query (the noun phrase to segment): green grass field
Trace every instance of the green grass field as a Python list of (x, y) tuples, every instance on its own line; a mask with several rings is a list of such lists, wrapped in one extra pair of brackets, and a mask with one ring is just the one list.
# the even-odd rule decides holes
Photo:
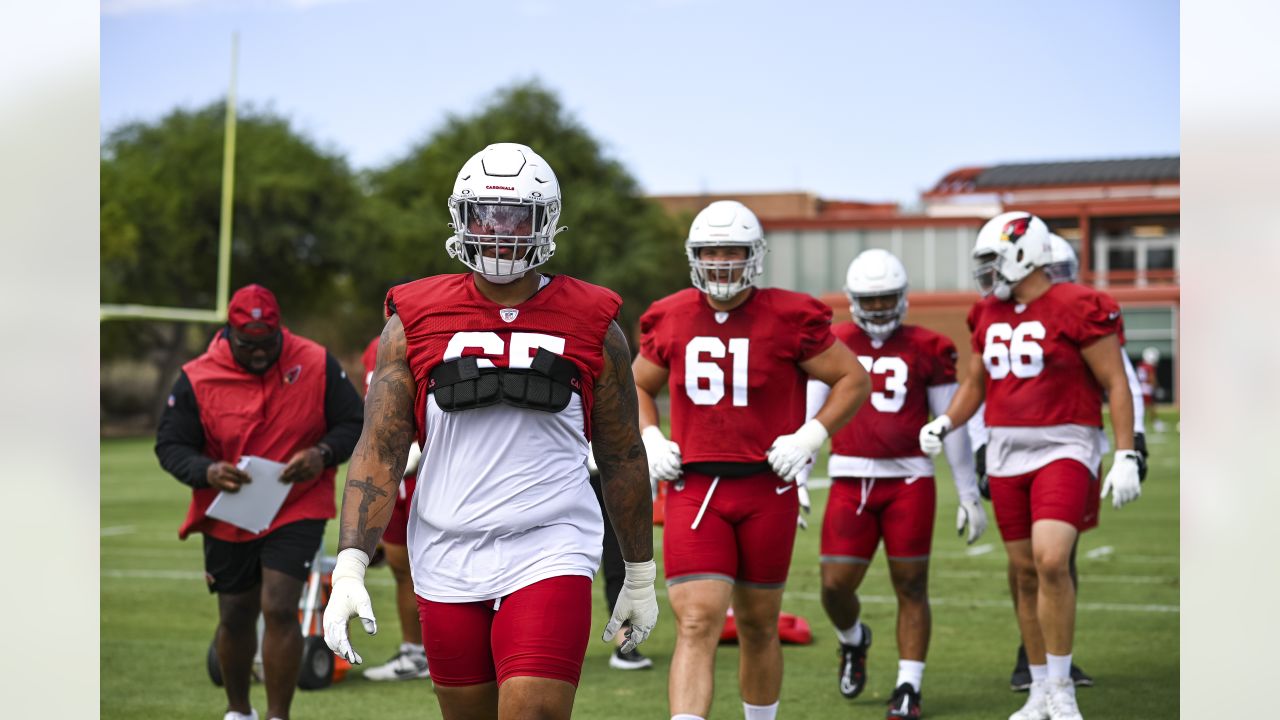
[[(101, 452), (101, 716), (105, 718), (217, 718), (226, 706), (223, 692), (208, 681), (204, 656), (216, 623), (216, 601), (205, 589), (199, 537), (181, 543), (175, 536), (190, 494), (157, 466), (149, 439), (103, 441)], [(1179, 713), (1179, 436), (1171, 432), (1151, 436), (1152, 469), (1140, 501), (1117, 512), (1104, 500), (1101, 527), (1081, 538), (1081, 580), (1075, 654), (1078, 663), (1094, 676), (1098, 685), (1078, 691), (1081, 710), (1091, 720), (1177, 717)], [(954, 534), (955, 495), (944, 469), (939, 479), (939, 503), (931, 578), (934, 629), (923, 689), (925, 715), (938, 719), (1003, 718), (1020, 706), (1025, 695), (1010, 692), (1007, 683), (1018, 639), (1005, 581), (1005, 558), (994, 523), (974, 548), (967, 548)], [(869, 687), (859, 699), (847, 702), (836, 692), (836, 642), (819, 603), (818, 531), (827, 491), (816, 489), (813, 528), (798, 537), (783, 610), (806, 617), (815, 631), (814, 644), (786, 647), (780, 718), (880, 718), (896, 674), (895, 609), (881, 552), (862, 587), (863, 618), (877, 633), (869, 658)], [(661, 618), (643, 651), (655, 660), (655, 670), (624, 673), (607, 668), (609, 645), (591, 642), (575, 706), (576, 718), (667, 718), (666, 682), (673, 641), (672, 615), (660, 585)], [(356, 670), (341, 683), (323, 691), (298, 691), (292, 707), (296, 718), (440, 718), (429, 681), (385, 684), (366, 682)], [(390, 573), (379, 568), (370, 572), (369, 585), (382, 632), (372, 639), (353, 626), (355, 644), (365, 658), (377, 664), (394, 653), (398, 640)], [(726, 645), (719, 651), (712, 718), (742, 718), (736, 687), (737, 649)], [(608, 620), (597, 581), (594, 603), (597, 633)], [(265, 711), (264, 689), (253, 685), (253, 706)], [(338, 529), (330, 522), (325, 545), (332, 554)], [(1161, 416), (1173, 426), (1177, 414), (1166, 410)], [(655, 530), (655, 548), (661, 549), (660, 529)]]

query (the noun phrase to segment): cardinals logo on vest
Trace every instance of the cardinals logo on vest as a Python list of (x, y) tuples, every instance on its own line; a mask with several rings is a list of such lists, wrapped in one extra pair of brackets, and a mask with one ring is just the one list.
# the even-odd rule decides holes
[(294, 366), (284, 373), (283, 377), (285, 384), (292, 384), (296, 382), (300, 376), (302, 371), (302, 366), (300, 364)]
[(507, 323), (511, 323), (517, 318), (519, 311), (517, 308), (502, 308), (500, 311), (500, 316), (503, 321)]

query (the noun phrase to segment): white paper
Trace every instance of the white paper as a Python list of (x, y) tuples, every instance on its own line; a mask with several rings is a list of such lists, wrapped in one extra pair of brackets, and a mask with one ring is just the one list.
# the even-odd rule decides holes
[(252, 482), (242, 485), (236, 493), (220, 492), (208, 508), (206, 515), (223, 521), (257, 534), (268, 528), (288, 495), (291, 485), (279, 481), (286, 465), (255, 456), (243, 456), (237, 464), (238, 468), (250, 476)]

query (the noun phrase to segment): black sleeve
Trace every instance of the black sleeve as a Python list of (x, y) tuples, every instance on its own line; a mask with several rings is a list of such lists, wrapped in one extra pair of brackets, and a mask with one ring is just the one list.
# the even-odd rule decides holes
[(207, 469), (214, 461), (203, 454), (205, 439), (193, 388), (184, 371), (180, 373), (170, 393), (158, 427), (155, 451), (162, 467), (183, 483), (193, 488), (204, 488), (209, 486), (206, 477)]
[(332, 354), (326, 352), (325, 418), (328, 431), (320, 442), (326, 445), (332, 452), (330, 461), (326, 466), (336, 466), (349, 459), (361, 434), (363, 422), (363, 401), (338, 361)]

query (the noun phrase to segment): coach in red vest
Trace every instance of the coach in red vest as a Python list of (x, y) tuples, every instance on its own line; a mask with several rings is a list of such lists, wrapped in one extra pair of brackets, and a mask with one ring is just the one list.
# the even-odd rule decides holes
[[(302, 638), (296, 613), (302, 588), (323, 535), (326, 520), (335, 516), (334, 481), (336, 467), (350, 456), (362, 428), (362, 401), (336, 359), (320, 345), (281, 328), (279, 306), (271, 291), (255, 283), (239, 289), (230, 300), (227, 326), (216, 334), (205, 353), (185, 365), (174, 385), (159, 426), (155, 451), (163, 468), (193, 489), (191, 503), (178, 535), (184, 539), (192, 532), (203, 532), (206, 578), (210, 592), (218, 593), (220, 618), (217, 636), (217, 650), (228, 701), (226, 720), (258, 719), (249, 702), (250, 673), (256, 646), (256, 620), (260, 610), (266, 622), (262, 648), (269, 718), (287, 718), (301, 658)], [(280, 481), (292, 484), (284, 503), (265, 532), (254, 533), (205, 515), (219, 492), (235, 493), (251, 479), (235, 465), (242, 456), (255, 456), (286, 464)]]

